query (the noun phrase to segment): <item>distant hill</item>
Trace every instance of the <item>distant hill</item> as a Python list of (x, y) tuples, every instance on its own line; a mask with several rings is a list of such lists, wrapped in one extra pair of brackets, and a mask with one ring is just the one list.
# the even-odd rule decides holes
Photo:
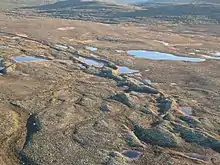
[(0, 0), (0, 9), (11, 8), (18, 7), (31, 6), (38, 5), (42, 5), (54, 3), (58, 1), (65, 1), (63, 0)]
[(213, 3), (220, 4), (220, 0), (115, 0), (115, 2), (124, 3), (189, 3), (193, 2), (196, 3), (194, 2), (201, 3)]
[(199, 2), (209, 3), (213, 3), (220, 4), (220, 0), (196, 0)]
[(18, 4), (25, 4), (29, 5), (36, 4), (44, 4), (53, 3), (58, 1), (60, 0), (1, 0), (1, 3), (5, 3)]
[(77, 1), (96, 1), (105, 2), (125, 4), (131, 3), (129, 4), (140, 3), (177, 3), (191, 3), (189, 2), (213, 3), (220, 4), (220, 0), (0, 0), (0, 9), (11, 8), (17, 7), (34, 6), (52, 4), (57, 2), (61, 2), (66, 1), (68, 3), (74, 3)]

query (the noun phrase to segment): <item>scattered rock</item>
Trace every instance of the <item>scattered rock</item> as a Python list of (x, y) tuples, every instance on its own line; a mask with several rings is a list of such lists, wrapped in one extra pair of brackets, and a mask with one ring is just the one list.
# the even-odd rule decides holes
[(144, 84), (148, 85), (152, 84), (152, 81), (148, 79), (144, 79)]
[(8, 72), (6, 73), (13, 72), (15, 69), (16, 71), (17, 64), (16, 63), (6, 62), (5, 63), (5, 73)]
[(124, 125), (126, 131), (125, 138), (126, 141), (130, 147), (143, 147), (144, 149), (144, 144), (142, 144), (142, 143), (137, 137), (134, 133), (134, 132), (130, 130), (127, 126)]
[(143, 153), (142, 152), (133, 150), (126, 150), (128, 151), (124, 151), (122, 154), (127, 157), (131, 159), (136, 159), (141, 158), (139, 157), (143, 155)]
[(188, 125), (193, 127), (197, 127), (201, 125), (201, 122), (199, 120), (192, 116), (180, 116), (180, 119), (187, 123)]
[(126, 160), (122, 154), (118, 152), (115, 151), (110, 154), (110, 158), (106, 164), (107, 165), (127, 165)]
[(109, 78), (114, 79), (116, 81), (123, 81), (123, 78), (122, 77), (118, 75), (118, 73), (114, 71), (115, 70), (108, 68), (106, 68), (102, 70), (101, 73), (98, 74), (98, 76)]
[(121, 155), (119, 152), (115, 151), (114, 151), (110, 153), (110, 156), (115, 157), (117, 157)]
[(78, 65), (80, 69), (86, 70), (84, 69), (86, 69), (86, 65), (85, 67), (84, 65), (79, 63)]
[(158, 107), (160, 108), (160, 113), (163, 114), (167, 113), (172, 107), (172, 101), (166, 98), (161, 97), (157, 99), (158, 103), (159, 103)]
[(115, 70), (119, 68), (112, 62), (108, 61), (107, 63), (107, 67), (111, 68)]
[(2, 75), (6, 73), (6, 68), (4, 67), (0, 67), (0, 74)]
[(167, 113), (163, 118), (165, 120), (171, 121), (175, 120), (175, 118), (171, 113)]
[(174, 128), (170, 121), (164, 120), (162, 120), (157, 126), (157, 128), (161, 128), (169, 131), (173, 133), (174, 131), (175, 133)]
[(180, 124), (174, 123), (173, 123), (175, 127), (174, 130), (178, 133), (180, 133), (183, 138), (188, 142), (192, 143), (196, 143), (200, 145), (205, 147), (209, 147), (215, 149), (216, 149), (220, 148), (220, 140), (213, 136), (202, 130), (196, 130), (192, 128), (187, 127)]
[(147, 105), (145, 105), (139, 109), (146, 114), (152, 114), (152, 113), (149, 109)]
[(0, 57), (0, 67), (3, 67), (3, 59), (4, 58)]
[(186, 106), (182, 107), (180, 107), (180, 110), (185, 114), (183, 115), (189, 116), (193, 115), (193, 111), (192, 107)]
[(2, 75), (6, 73), (6, 68), (4, 64), (3, 58), (0, 57), (0, 74)]
[(147, 106), (149, 105), (144, 104), (146, 105), (140, 106), (140, 111), (146, 114), (150, 114), (151, 115), (157, 116), (157, 113), (153, 111), (150, 107)]
[(110, 112), (110, 109), (108, 105), (106, 104), (102, 104), (100, 108), (102, 112)]
[(218, 129), (220, 125), (220, 124), (219, 124), (216, 122), (214, 122), (216, 121), (210, 118), (204, 117), (200, 118), (199, 117), (199, 121), (201, 122), (201, 125), (198, 125), (203, 127), (203, 128), (215, 130), (217, 128)]
[(153, 128), (145, 129), (138, 125), (135, 125), (134, 128), (134, 132), (137, 137), (141, 140), (147, 143), (149, 143), (155, 145), (166, 147), (175, 147), (179, 146), (180, 143), (177, 137), (172, 133), (164, 129), (160, 128)]
[(127, 86), (129, 87), (129, 91), (134, 91), (142, 93), (158, 94), (160, 92), (155, 89), (151, 87), (146, 85), (142, 85), (136, 81), (136, 82), (131, 80), (130, 78), (129, 80), (121, 82), (118, 83), (118, 86)]
[(125, 93), (118, 93), (120, 94), (116, 94), (116, 95), (111, 97), (111, 99), (113, 99), (122, 103), (128, 106), (129, 107), (134, 107), (134, 105), (131, 100), (129, 94)]
[[(85, 71), (86, 73), (95, 75), (99, 75), (100, 73), (98, 69), (92, 66), (88, 66), (87, 64), (86, 68), (87, 68)], [(83, 66), (85, 65), (80, 65)], [(83, 67), (82, 68), (83, 70)]]

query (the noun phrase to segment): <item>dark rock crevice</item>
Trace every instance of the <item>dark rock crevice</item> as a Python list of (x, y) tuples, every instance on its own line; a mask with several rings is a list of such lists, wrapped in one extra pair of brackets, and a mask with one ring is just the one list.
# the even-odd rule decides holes
[(26, 136), (26, 140), (22, 149), (19, 153), (20, 163), (23, 165), (39, 165), (36, 162), (27, 156), (25, 152), (24, 151), (25, 147), (30, 143), (34, 134), (41, 130), (41, 127), (39, 119), (37, 115), (38, 114), (30, 114), (29, 118), (27, 120), (26, 127), (27, 131)]

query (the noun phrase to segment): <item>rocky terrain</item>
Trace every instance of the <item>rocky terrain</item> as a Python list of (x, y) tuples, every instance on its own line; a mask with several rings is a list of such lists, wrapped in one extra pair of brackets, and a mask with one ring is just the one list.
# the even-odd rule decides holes
[[(117, 5), (95, 2), (79, 2), (75, 7), (71, 1), (59, 2), (59, 8), (54, 8), (58, 3), (28, 8), (11, 9), (5, 8), (0, 14), (0, 137), (0, 165), (153, 165), (220, 165), (220, 112), (220, 73), (219, 52), (220, 42), (219, 13), (218, 6), (211, 7), (205, 3), (195, 7), (200, 15), (204, 16), (201, 22), (180, 20), (177, 13), (171, 10), (177, 7), (157, 4), (155, 8), (152, 4), (141, 5)], [(180, 16), (189, 15), (193, 4), (183, 4)], [(144, 12), (143, 18), (133, 17), (131, 13), (143, 11), (148, 7), (149, 13)], [(65, 6), (71, 2), (73, 6), (69, 9)], [(209, 14), (207, 10), (211, 8), (213, 12)], [(168, 13), (162, 17), (158, 17), (162, 13)], [(149, 11), (155, 11), (154, 15)], [(83, 14), (79, 16), (78, 11)]]

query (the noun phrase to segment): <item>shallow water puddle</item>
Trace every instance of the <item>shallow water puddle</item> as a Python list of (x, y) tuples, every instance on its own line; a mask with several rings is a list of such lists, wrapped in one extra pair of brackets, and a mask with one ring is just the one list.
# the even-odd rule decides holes
[(97, 67), (101, 67), (100, 68), (104, 66), (104, 64), (95, 60), (87, 58), (81, 57), (79, 57), (80, 60), (88, 65)]
[(220, 52), (216, 52), (212, 54), (215, 56), (220, 57)]
[(180, 109), (184, 114), (189, 116), (193, 115), (193, 109), (190, 107), (180, 107)]
[(97, 51), (97, 48), (95, 47), (90, 46), (86, 46), (86, 49), (92, 51)]
[(133, 159), (138, 159), (142, 154), (143, 156), (143, 153), (138, 151), (132, 150), (127, 150), (129, 151), (124, 151), (122, 154), (127, 157)]
[(28, 56), (15, 56), (17, 57), (13, 57), (12, 60), (14, 60), (16, 62), (28, 62), (43, 61), (49, 61), (49, 60), (41, 58), (34, 57)]
[(89, 59), (85, 59), (85, 62), (89, 65), (95, 66), (98, 67), (103, 67), (105, 65), (102, 63), (98, 62), (94, 60)]
[(205, 59), (199, 58), (194, 58), (188, 57), (178, 56), (171, 54), (159, 52), (152, 51), (138, 50), (130, 50), (128, 51), (127, 52), (127, 53), (134, 56), (138, 58), (144, 58), (154, 60), (171, 60), (180, 61), (197, 62), (201, 62), (205, 61)]
[(220, 60), (220, 56), (212, 56), (204, 55), (202, 56), (208, 59)]
[(140, 72), (138, 70), (134, 70), (129, 68), (125, 66), (119, 66), (119, 72), (120, 74), (133, 73)]

